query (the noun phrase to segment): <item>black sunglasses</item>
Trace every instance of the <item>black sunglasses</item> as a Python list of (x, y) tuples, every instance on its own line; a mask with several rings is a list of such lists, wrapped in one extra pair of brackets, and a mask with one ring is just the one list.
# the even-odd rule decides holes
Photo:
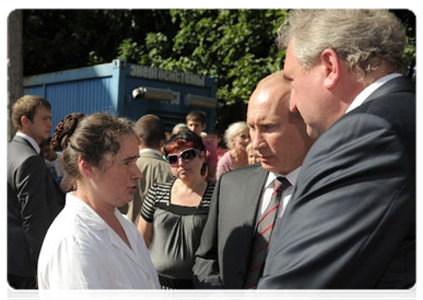
[(183, 161), (187, 161), (191, 160), (196, 157), (200, 155), (201, 151), (197, 149), (193, 148), (190, 148), (183, 151), (178, 154), (169, 154), (167, 157), (167, 159), (171, 166), (177, 166), (179, 158), (182, 158)]

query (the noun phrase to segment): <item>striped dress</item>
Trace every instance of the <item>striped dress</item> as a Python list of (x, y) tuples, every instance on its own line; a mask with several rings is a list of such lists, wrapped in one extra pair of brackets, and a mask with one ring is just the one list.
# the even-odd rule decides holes
[(171, 191), (174, 181), (163, 183), (156, 183), (150, 188), (141, 208), (141, 217), (146, 221), (153, 224), (153, 239), (150, 248), (150, 253), (152, 261), (159, 275), (159, 278), (163, 288), (192, 288), (192, 269), (195, 258), (195, 253), (199, 245), (202, 231), (206, 222), (209, 210), (210, 202), (214, 188), (214, 184), (209, 183), (200, 203), (197, 207), (189, 207), (172, 204), (170, 199)]

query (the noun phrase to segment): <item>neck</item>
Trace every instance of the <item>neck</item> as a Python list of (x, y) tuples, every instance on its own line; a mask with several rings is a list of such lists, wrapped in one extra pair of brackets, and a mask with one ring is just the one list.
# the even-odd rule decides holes
[(39, 145), (41, 141), (36, 139), (29, 131), (23, 128), (20, 130), (18, 131), (30, 137)]
[(111, 206), (105, 205), (103, 201), (98, 201), (98, 200), (95, 194), (82, 183), (81, 182), (77, 182), (77, 188), (75, 192), (74, 192), (77, 197), (83, 201), (88, 205), (102, 218), (107, 222), (112, 219), (116, 218), (114, 213), (115, 209)]
[(248, 155), (246, 151), (241, 149), (236, 149), (234, 148), (230, 150), (230, 152), (231, 156), (237, 161), (243, 161), (248, 159)]
[(180, 188), (181, 188), (193, 191), (195, 192), (202, 189), (207, 183), (207, 182), (204, 178), (200, 177), (198, 178), (196, 177), (195, 179), (191, 180), (184, 180), (178, 179)]

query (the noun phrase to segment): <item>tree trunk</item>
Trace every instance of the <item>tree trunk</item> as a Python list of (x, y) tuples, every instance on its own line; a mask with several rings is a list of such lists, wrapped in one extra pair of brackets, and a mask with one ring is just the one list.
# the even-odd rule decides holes
[(8, 84), (8, 141), (11, 141), (16, 131), (13, 125), (12, 118), (11, 119), (13, 103), (23, 95), (23, 25), (22, 27), (23, 14), (23, 10), (13, 10), (8, 17), (8, 42), (7, 46), (8, 66), (7, 80)]

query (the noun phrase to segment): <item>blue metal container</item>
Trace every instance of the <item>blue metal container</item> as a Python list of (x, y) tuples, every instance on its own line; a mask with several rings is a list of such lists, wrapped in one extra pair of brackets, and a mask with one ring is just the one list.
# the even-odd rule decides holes
[(200, 110), (206, 113), (207, 118), (206, 131), (214, 129), (215, 117), (217, 82), (216, 78), (178, 72), (169, 71), (128, 63), (117, 59), (109, 63), (77, 69), (24, 77), (24, 95), (30, 94), (42, 96), (52, 104), (52, 121), (55, 127), (62, 118), (71, 112), (81, 112), (88, 114), (99, 112), (104, 112), (118, 116), (126, 117), (134, 121), (147, 114), (154, 114), (160, 117), (164, 123), (168, 132), (178, 123), (185, 123), (185, 117), (191, 110)]

